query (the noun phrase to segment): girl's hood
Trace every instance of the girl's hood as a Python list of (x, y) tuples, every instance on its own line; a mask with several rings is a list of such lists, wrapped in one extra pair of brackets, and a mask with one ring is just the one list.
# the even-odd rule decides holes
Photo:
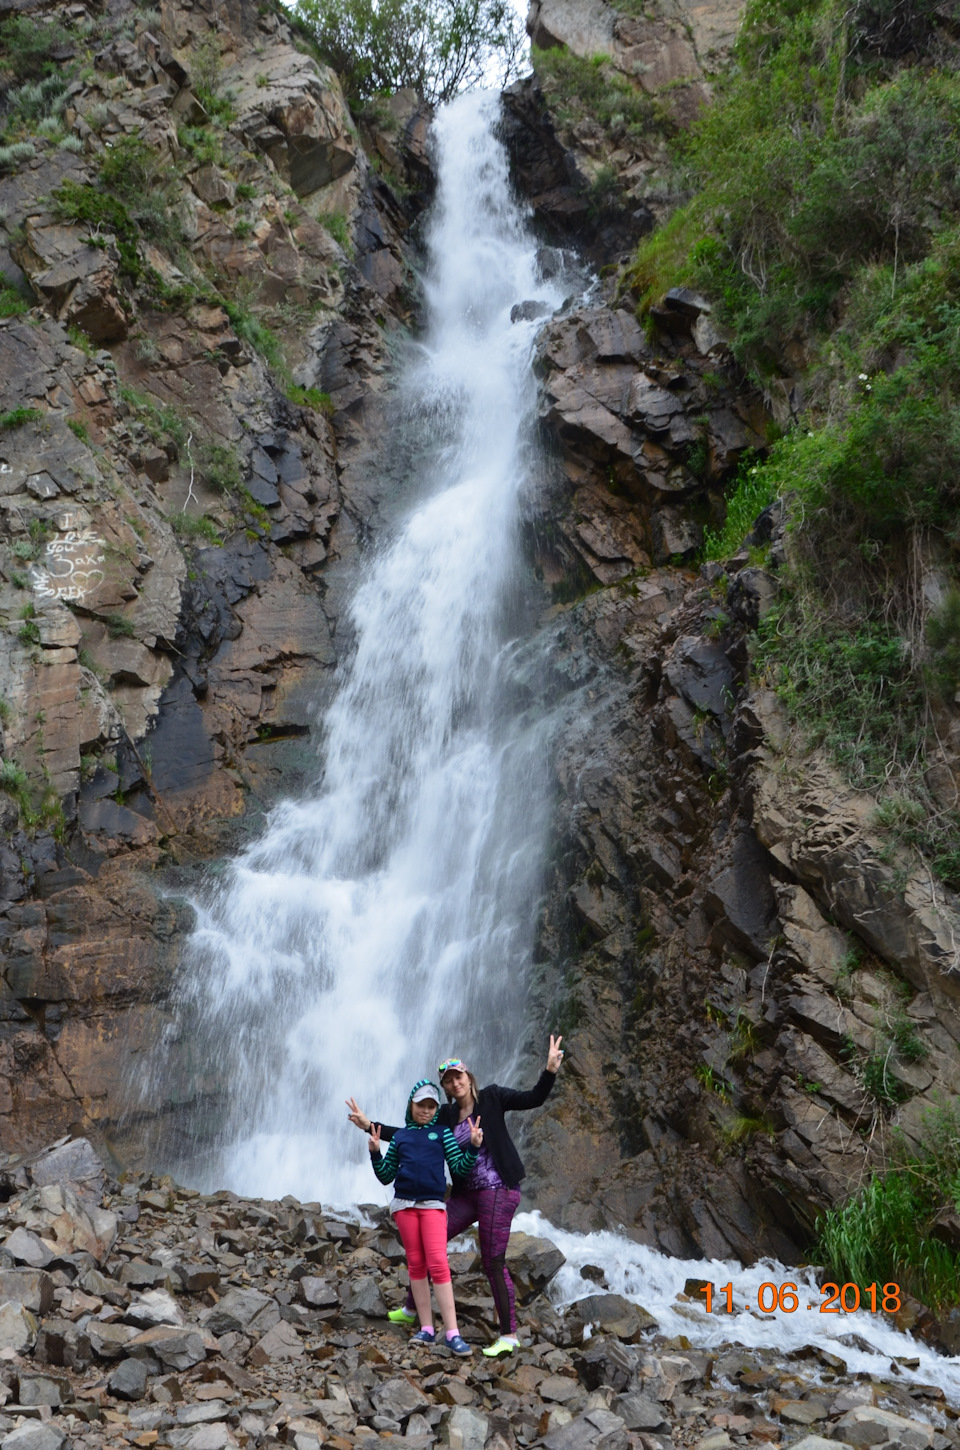
[(436, 1089), (438, 1106), (437, 1111), (427, 1124), (415, 1124), (412, 1115), (412, 1099), (415, 1092), (420, 1088), (427, 1085), (435, 1087), (430, 1079), (421, 1079), (413, 1085), (408, 1096), (405, 1115), (406, 1126), (430, 1126), (435, 1123), (439, 1113), (440, 1091)]

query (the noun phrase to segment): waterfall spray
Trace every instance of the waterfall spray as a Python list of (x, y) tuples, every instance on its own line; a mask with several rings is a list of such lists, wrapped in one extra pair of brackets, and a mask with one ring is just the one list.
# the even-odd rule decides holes
[(313, 795), (275, 808), (262, 835), (196, 905), (198, 920), (187, 950), (179, 1030), (193, 1034), (226, 1090), (227, 1114), (215, 1153), (184, 1172), (194, 1180), (255, 1195), (346, 1201), (372, 1196), (364, 1142), (345, 1120), (344, 1096), (355, 1092), (370, 1112), (396, 1117), (409, 1084), (451, 1052), (468, 1053), (488, 1080), (510, 1062), (522, 1021), (547, 799), (542, 728), (506, 704), (505, 676), (510, 647), (503, 606), (519, 578), (518, 495), (530, 465), (535, 392), (530, 366), (535, 324), (511, 321), (511, 305), (530, 297), (556, 308), (561, 296), (538, 276), (535, 247), (511, 194), (505, 152), (495, 136), (497, 98), (474, 93), (441, 110), (434, 127), (439, 186), (428, 234), (426, 337), (408, 361), (399, 389), (430, 439), (431, 477), (417, 480), (419, 502), (368, 565), (350, 610), (357, 645), (325, 722), (322, 777)]

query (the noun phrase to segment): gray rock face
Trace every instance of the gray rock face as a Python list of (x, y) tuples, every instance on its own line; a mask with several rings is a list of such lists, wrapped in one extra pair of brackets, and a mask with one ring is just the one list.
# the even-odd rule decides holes
[(242, 1332), (252, 1328), (264, 1332), (280, 1317), (275, 1304), (269, 1296), (252, 1289), (230, 1289), (219, 1302), (206, 1321), (206, 1327), (211, 1334), (220, 1335), (231, 1332)]
[(127, 1358), (122, 1360), (109, 1377), (108, 1386), (111, 1394), (124, 1401), (137, 1401), (143, 1398), (146, 1392), (148, 1376), (146, 1367), (142, 1361), (134, 1358)]
[(483, 1450), (489, 1433), (489, 1418), (465, 1406), (453, 1406), (440, 1425), (440, 1443), (450, 1447), (450, 1450)]
[(168, 1370), (185, 1370), (203, 1361), (216, 1342), (195, 1327), (158, 1326), (125, 1340), (122, 1346), (128, 1354), (141, 1359), (155, 1358)]
[(344, 1313), (358, 1313), (373, 1317), (382, 1317), (386, 1315), (387, 1310), (376, 1279), (372, 1277), (364, 1277), (350, 1283), (341, 1293), (341, 1307)]
[(34, 1269), (46, 1268), (51, 1262), (54, 1256), (37, 1235), (18, 1226), (3, 1242), (2, 1246), (15, 1262), (26, 1265)]
[(6, 1435), (0, 1442), (1, 1450), (59, 1450), (66, 1438), (65, 1433), (55, 1426), (36, 1422), (26, 1422)]
[(394, 1378), (386, 1381), (377, 1387), (371, 1395), (372, 1403), (378, 1413), (401, 1424), (405, 1422), (411, 1414), (429, 1408), (429, 1402), (426, 1396), (405, 1378)]
[(507, 1263), (520, 1301), (525, 1302), (544, 1290), (566, 1261), (559, 1249), (547, 1239), (535, 1238), (519, 1232), (511, 1233), (507, 1249)]
[(46, 1315), (53, 1306), (54, 1283), (49, 1274), (34, 1269), (22, 1268), (18, 1269), (0, 1271), (0, 1305), (8, 1303), (19, 1304), (29, 1310), (35, 1315)]
[(56, 1407), (69, 1400), (70, 1388), (69, 1380), (44, 1373), (20, 1374), (18, 1381), (18, 1401), (21, 1406), (43, 1406)]
[(7, 1349), (19, 1354), (27, 1352), (36, 1344), (38, 1329), (37, 1320), (29, 1309), (16, 1302), (0, 1303), (0, 1349)]

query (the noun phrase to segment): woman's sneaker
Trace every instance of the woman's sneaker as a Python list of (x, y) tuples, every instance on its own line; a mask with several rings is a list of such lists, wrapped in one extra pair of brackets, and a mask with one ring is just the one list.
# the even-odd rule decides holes
[(453, 1354), (460, 1357), (466, 1357), (472, 1355), (472, 1349), (459, 1334), (446, 1336), (446, 1344)]
[(436, 1338), (435, 1331), (431, 1328), (421, 1328), (411, 1339), (411, 1344), (416, 1344), (433, 1346), (436, 1342)]
[(417, 1317), (415, 1311), (407, 1310), (405, 1306), (402, 1306), (393, 1310), (389, 1311), (387, 1317), (390, 1322), (403, 1325), (409, 1325), (415, 1322)]
[(519, 1346), (518, 1336), (513, 1335), (501, 1336), (490, 1346), (482, 1350), (482, 1354), (487, 1357), (495, 1358), (516, 1352)]

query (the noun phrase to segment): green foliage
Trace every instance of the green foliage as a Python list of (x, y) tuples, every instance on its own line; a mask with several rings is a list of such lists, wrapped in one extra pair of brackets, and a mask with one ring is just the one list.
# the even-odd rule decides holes
[(724, 527), (720, 531), (705, 530), (704, 554), (707, 560), (725, 560), (734, 555), (740, 548), (758, 515), (774, 501), (774, 477), (771, 470), (764, 469), (751, 461), (741, 465), (734, 489), (728, 500)]
[(69, 221), (87, 223), (96, 237), (103, 231), (115, 237), (122, 272), (133, 279), (139, 278), (142, 270), (137, 248), (138, 228), (124, 204), (119, 198), (107, 195), (91, 186), (67, 180), (52, 195), (57, 214)]
[(77, 438), (84, 444), (89, 444), (90, 440), (89, 430), (86, 424), (80, 420), (74, 419), (68, 419), (67, 425)]
[(113, 613), (103, 618), (111, 638), (129, 638), (134, 637), (135, 632), (133, 623), (128, 617), (118, 613)]
[(215, 444), (208, 444), (200, 450), (199, 469), (202, 477), (209, 486), (223, 493), (232, 493), (240, 486), (242, 478), (241, 464), (235, 449), (227, 445)]
[(218, 132), (207, 127), (182, 125), (178, 127), (177, 133), (179, 146), (201, 165), (223, 165), (225, 159), (222, 139)]
[(77, 325), (70, 323), (67, 328), (67, 334), (71, 343), (89, 357), (95, 356), (98, 348), (90, 336)]
[(960, 590), (952, 588), (939, 606), (928, 618), (926, 628), (926, 640), (929, 652), (928, 676), (934, 692), (943, 703), (951, 703), (960, 688)]
[(0, 277), (0, 319), (13, 317), (22, 315), (31, 309), (32, 303), (17, 287), (7, 281), (4, 277)]
[(165, 164), (138, 136), (125, 136), (118, 140), (102, 157), (99, 168), (101, 185), (108, 194), (120, 201), (143, 233), (174, 252), (183, 240), (177, 205), (178, 194), (176, 181)]
[[(564, 46), (543, 50), (533, 48), (532, 59), (535, 71), (549, 97), (552, 111), (562, 126), (570, 127), (587, 118), (598, 122), (611, 141), (639, 141), (651, 134), (674, 135), (676, 127), (663, 103), (650, 96), (611, 65), (607, 56), (601, 54), (589, 59), (578, 57)], [(605, 178), (601, 170), (592, 201), (599, 208), (608, 198), (617, 174)]]
[(222, 305), (226, 311), (237, 336), (246, 342), (272, 366), (282, 366), (283, 359), (281, 346), (279, 340), (270, 328), (264, 324), (244, 305), (235, 301), (223, 300)]
[(919, 1151), (912, 1153), (901, 1143), (890, 1168), (873, 1176), (867, 1186), (842, 1206), (828, 1211), (820, 1222), (817, 1252), (829, 1274), (839, 1282), (854, 1282), (864, 1288), (871, 1283), (898, 1282), (903, 1289), (942, 1313), (960, 1302), (960, 1256), (933, 1236), (937, 1218), (943, 1211), (960, 1211), (960, 1115), (956, 1101), (924, 1115), (924, 1136)]
[(244, 201), (252, 200), (256, 194), (256, 187), (251, 183), (239, 183), (236, 188), (236, 194), (238, 199)]
[[(645, 307), (672, 284), (686, 280), (715, 298), (717, 318), (732, 329), (735, 356), (762, 374), (777, 370), (783, 346), (796, 333), (835, 325), (843, 290), (864, 267), (891, 262), (897, 270), (927, 254), (932, 233), (960, 208), (960, 79), (955, 72), (892, 67), (877, 60), (881, 30), (865, 17), (887, 6), (897, 10), (901, 0), (857, 0), (852, 10), (828, 0), (750, 0), (738, 43), (739, 65), (721, 86), (717, 104), (707, 109), (682, 150), (701, 191), (672, 221), (669, 238), (654, 237), (641, 245), (631, 279)], [(849, 22), (857, 11), (863, 24)]]
[(517, 76), (524, 38), (518, 16), (507, 0), (300, 0), (295, 14), (312, 37), (321, 56), (339, 73), (352, 106), (357, 107), (378, 94), (390, 94), (409, 86), (432, 103), (442, 103), (465, 90), (492, 83), (491, 69), (499, 69), (498, 89)]
[(195, 516), (180, 512), (167, 516), (167, 520), (180, 538), (188, 542), (205, 544), (218, 547), (222, 545), (222, 540), (215, 524), (206, 515)]
[(42, 412), (38, 409), (20, 405), (0, 415), (0, 432), (9, 431), (33, 422), (39, 421), (43, 416)]
[(31, 160), (36, 156), (36, 149), (32, 142), (22, 141), (0, 146), (0, 170), (13, 170), (23, 162)]
[(342, 249), (349, 258), (353, 256), (353, 242), (348, 218), (343, 212), (321, 213), (318, 218), (321, 223)]
[(748, 1115), (736, 1114), (721, 1126), (721, 1136), (725, 1147), (733, 1147), (759, 1134), (773, 1137), (777, 1131), (775, 1127), (767, 1118)]
[(761, 670), (768, 669), (791, 714), (805, 726), (810, 744), (825, 745), (854, 782), (863, 787), (877, 789), (885, 785), (898, 763), (909, 768), (923, 749), (923, 705), (920, 687), (912, 668), (908, 642), (883, 621), (861, 621), (857, 628), (821, 621), (819, 628), (811, 628), (795, 598), (766, 615), (758, 630), (755, 663)]
[(170, 441), (175, 445), (178, 457), (182, 456), (187, 446), (189, 431), (187, 423), (173, 406), (159, 404), (148, 396), (126, 385), (120, 385), (119, 392), (122, 401), (134, 410), (151, 440), (161, 446)]
[(0, 23), (0, 70), (20, 82), (40, 79), (56, 71), (59, 63), (52, 59), (51, 52), (69, 45), (73, 39), (73, 33), (57, 20), (47, 22), (22, 15), (15, 15)]
[(27, 786), (27, 776), (25, 771), (11, 759), (5, 759), (0, 764), (0, 791), (12, 796), (18, 796)]
[(292, 383), (285, 392), (288, 400), (298, 406), (311, 408), (315, 411), (324, 413), (329, 416), (333, 411), (333, 404), (329, 394), (315, 388), (306, 388)]
[(224, 126), (229, 126), (236, 117), (230, 96), (221, 94), (222, 57), (220, 40), (216, 32), (210, 31), (195, 47), (192, 64), (192, 77), (194, 94), (209, 116)]

